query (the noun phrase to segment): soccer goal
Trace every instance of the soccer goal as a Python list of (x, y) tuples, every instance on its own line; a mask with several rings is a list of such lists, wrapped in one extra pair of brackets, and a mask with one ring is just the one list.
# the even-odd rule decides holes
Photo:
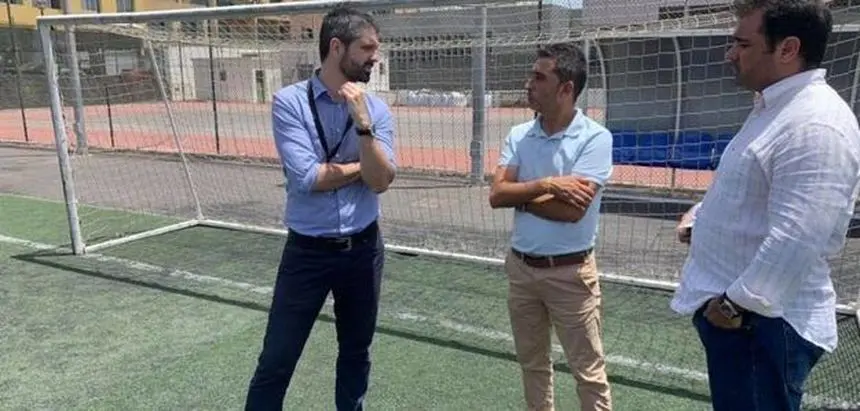
[[(618, 325), (613, 364), (687, 381), (700, 389), (707, 385), (698, 354), (675, 355), (676, 347), (696, 345), (688, 330), (655, 341), (639, 343), (666, 330), (687, 330), (662, 302), (674, 287), (687, 250), (677, 242), (673, 230), (679, 216), (698, 200), (710, 182), (723, 149), (749, 113), (755, 96), (738, 87), (723, 60), (735, 18), (729, 6), (685, 6), (683, 2), (650, 1), (567, 2), (456, 0), (366, 0), (347, 3), (374, 14), (384, 44), (367, 89), (387, 102), (395, 116), (399, 174), (394, 186), (383, 195), (381, 223), (388, 248), (401, 253), (500, 265), (509, 246), (510, 210), (493, 210), (487, 205), (488, 181), (509, 128), (535, 117), (526, 104), (524, 85), (539, 45), (557, 42), (576, 42), (586, 54), (589, 78), (577, 104), (585, 114), (606, 126), (614, 134), (613, 177), (603, 196), (598, 251), (602, 279), (631, 289), (606, 298)], [(271, 132), (271, 98), (283, 86), (308, 78), (319, 64), (318, 33), (322, 15), (337, 3), (319, 0), (159, 11), (40, 17), (38, 27), (46, 65), (52, 132), (30, 132), (34, 142), (50, 141), (56, 149), (72, 250), (77, 255), (105, 253), (131, 245), (154, 242), (200, 227), (282, 236), (286, 189)], [(826, 64), (829, 82), (856, 108), (859, 77), (856, 6), (840, 9)], [(832, 265), (841, 312), (855, 325), (859, 245), (849, 237), (845, 255)], [(860, 403), (860, 393), (822, 378), (817, 392), (819, 403)], [(855, 387), (860, 375), (831, 361), (832, 369)], [(857, 329), (842, 325), (849, 345), (860, 345)], [(183, 260), (179, 241), (171, 261)], [(464, 311), (463, 324), (478, 322)], [(206, 238), (195, 238), (196, 247), (205, 247)], [(461, 281), (452, 268), (450, 282)], [(631, 338), (630, 328), (644, 330)], [(138, 248), (136, 257), (152, 251)]]
[[(695, 202), (709, 183), (723, 149), (748, 112), (755, 96), (735, 85), (722, 59), (735, 17), (728, 6), (672, 8), (643, 3), (641, 10), (608, 4), (584, 7), (533, 2), (367, 0), (348, 3), (372, 13), (380, 26), (384, 47), (366, 89), (387, 101), (396, 117), (400, 179), (383, 200), (383, 220), (392, 249), (499, 264), (507, 248), (510, 216), (486, 206), (486, 183), (509, 127), (534, 117), (525, 104), (523, 85), (538, 45), (556, 42), (575, 42), (583, 48), (589, 64), (589, 79), (578, 103), (584, 113), (607, 126), (615, 137), (613, 184), (605, 194), (600, 244), (606, 278), (672, 290), (685, 252), (670, 235), (675, 219)], [(308, 78), (319, 63), (317, 35), (322, 15), (336, 3), (324, 0), (161, 11), (40, 17), (39, 28), (47, 68), (53, 133), (59, 161), (73, 253), (81, 254), (200, 225), (283, 235), (284, 181), (271, 136), (270, 105), (272, 95), (285, 85)], [(853, 59), (857, 25), (837, 25), (829, 59), (830, 81), (855, 106), (860, 68)], [(837, 275), (845, 313), (858, 290)]]

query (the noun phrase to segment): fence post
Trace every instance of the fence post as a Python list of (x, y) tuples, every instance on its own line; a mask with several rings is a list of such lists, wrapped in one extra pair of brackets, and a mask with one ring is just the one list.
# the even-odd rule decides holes
[(210, 22), (210, 29), (208, 41), (208, 53), (210, 77), (210, 83), (213, 115), (215, 144), (216, 148), (216, 154), (220, 154), (220, 142), (219, 121), (217, 102), (215, 73), (214, 52), (212, 42), (212, 22)]
[(106, 102), (109, 131), (111, 148), (115, 148), (115, 139), (114, 128), (112, 120), (112, 113), (110, 96), (109, 85), (105, 85), (105, 98)]
[(473, 62), (472, 79), (472, 140), (470, 146), (471, 168), (471, 181), (476, 184), (484, 181), (484, 148), (486, 129), (486, 63), (488, 26), (487, 7), (481, 5), (480, 10), (481, 22), (477, 45), (473, 44), (472, 49)]
[(6, 0), (6, 10), (9, 29), (9, 36), (13, 49), (14, 59), (14, 63), (16, 67), (16, 90), (20, 108), (25, 142), (29, 142), (28, 128), (22, 89), (21, 88), (23, 83), (21, 69), (22, 64), (19, 46), (15, 35), (15, 31), (11, 9), (11, 0)]

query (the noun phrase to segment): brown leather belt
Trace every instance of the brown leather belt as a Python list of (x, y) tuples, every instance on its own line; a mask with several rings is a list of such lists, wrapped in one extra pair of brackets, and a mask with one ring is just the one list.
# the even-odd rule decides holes
[(591, 255), (593, 248), (591, 248), (586, 250), (565, 254), (550, 256), (538, 256), (526, 254), (516, 250), (517, 249), (512, 249), (512, 254), (529, 266), (536, 268), (548, 268), (583, 264), (589, 255)]

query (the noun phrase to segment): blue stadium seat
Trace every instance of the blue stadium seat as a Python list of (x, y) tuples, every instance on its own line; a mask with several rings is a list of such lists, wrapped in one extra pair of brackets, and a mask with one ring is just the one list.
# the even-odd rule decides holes
[(668, 167), (671, 153), (671, 146), (672, 136), (667, 132), (638, 132), (636, 138), (636, 156), (633, 162), (635, 165), (661, 167)]
[(674, 132), (651, 131), (621, 130), (611, 130), (613, 137), (613, 163), (620, 165), (629, 165), (659, 167), (670, 167), (680, 169), (703, 170), (714, 169), (718, 166), (720, 158), (728, 143), (733, 137), (734, 133), (723, 133), (715, 136), (707, 132), (694, 130), (680, 133), (676, 144)]
[(735, 134), (733, 133), (724, 133), (716, 136), (714, 148), (713, 153), (711, 157), (711, 169), (716, 169), (719, 164), (720, 159), (727, 146)]
[(616, 130), (611, 132), (613, 136), (613, 163), (618, 164), (632, 164), (636, 156), (636, 132), (632, 130)]
[(716, 146), (713, 136), (708, 133), (700, 131), (686, 131), (680, 133), (677, 140), (672, 149), (672, 156), (670, 162), (670, 166), (674, 168), (684, 169), (701, 170), (710, 169), (712, 166), (712, 157)]

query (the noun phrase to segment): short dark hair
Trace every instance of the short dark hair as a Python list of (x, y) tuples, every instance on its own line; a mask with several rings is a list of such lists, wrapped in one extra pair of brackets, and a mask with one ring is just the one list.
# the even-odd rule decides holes
[(775, 48), (776, 44), (788, 37), (797, 37), (800, 41), (800, 48), (799, 52), (804, 61), (805, 69), (816, 68), (820, 66), (824, 58), (825, 52), (833, 25), (831, 12), (827, 5), (819, 0), (735, 0), (734, 4), (736, 16), (743, 17), (758, 10), (763, 10), (762, 25), (762, 32), (771, 51)]
[(572, 80), (575, 88), (574, 102), (585, 87), (588, 74), (588, 63), (583, 52), (579, 47), (572, 43), (558, 43), (538, 47), (537, 58), (550, 58), (555, 60), (555, 67), (554, 72), (562, 83)]
[(328, 12), (324, 17), (320, 28), (319, 39), (319, 50), (321, 62), (325, 60), (329, 53), (330, 41), (335, 38), (339, 39), (347, 47), (354, 41), (359, 38), (365, 29), (370, 28), (377, 32), (379, 31), (377, 26), (371, 15), (345, 6), (338, 6)]

